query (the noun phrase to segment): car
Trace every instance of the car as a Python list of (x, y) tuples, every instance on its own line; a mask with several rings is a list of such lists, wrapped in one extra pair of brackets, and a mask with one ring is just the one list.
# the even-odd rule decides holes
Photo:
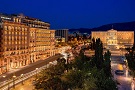
[(122, 70), (116, 70), (115, 73), (117, 75), (124, 75), (124, 71)]

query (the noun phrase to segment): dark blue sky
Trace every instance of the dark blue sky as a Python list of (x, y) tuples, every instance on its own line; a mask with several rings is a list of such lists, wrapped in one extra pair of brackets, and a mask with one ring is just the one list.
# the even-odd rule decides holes
[(124, 22), (135, 21), (135, 0), (1, 0), (0, 3), (0, 12), (2, 13), (6, 13), (10, 14), (17, 13), (15, 14), (23, 13), (24, 15), (33, 17), (38, 18), (46, 22), (50, 22), (51, 26), (51, 28), (55, 29), (66, 28), (91, 28), (100, 26), (106, 24), (118, 22)]

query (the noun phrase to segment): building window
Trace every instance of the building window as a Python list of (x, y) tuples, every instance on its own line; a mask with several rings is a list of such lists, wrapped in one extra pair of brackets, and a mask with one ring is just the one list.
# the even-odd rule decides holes
[(11, 30), (11, 26), (8, 26), (8, 30)]
[(5, 41), (6, 46), (7, 45), (7, 41)]
[(5, 31), (5, 34), (7, 34), (7, 31)]
[(9, 34), (11, 34), (11, 31), (9, 31)]
[(7, 30), (7, 26), (4, 26), (4, 29)]
[(24, 29), (27, 31), (27, 28)]

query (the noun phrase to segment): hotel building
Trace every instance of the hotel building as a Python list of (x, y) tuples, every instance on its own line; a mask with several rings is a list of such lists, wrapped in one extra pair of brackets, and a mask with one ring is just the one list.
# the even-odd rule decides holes
[(134, 43), (134, 31), (119, 31), (112, 29), (111, 30), (105, 31), (93, 31), (91, 32), (92, 38), (96, 38), (94, 39), (100, 38), (103, 44), (103, 47), (107, 49), (111, 49), (111, 50), (123, 48), (130, 47), (132, 47)]
[(22, 66), (24, 66), (37, 61), (46, 59), (46, 58), (55, 54), (55, 49), (54, 51), (55, 45), (55, 30), (50, 30), (50, 24), (42, 21), (38, 19), (27, 17), (23, 15), (14, 15), (0, 14), (0, 74), (4, 73), (14, 68), (18, 68)]

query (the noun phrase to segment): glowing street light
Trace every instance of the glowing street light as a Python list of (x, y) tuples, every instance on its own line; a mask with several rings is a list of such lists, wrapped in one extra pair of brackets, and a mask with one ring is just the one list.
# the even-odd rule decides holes
[(3, 76), (4, 79), (6, 76)]
[(38, 68), (36, 68), (36, 80), (37, 78), (37, 72)]
[[(9, 81), (8, 83), (8, 90), (9, 90)], [(1, 77), (6, 78), (5, 74), (4, 76)], [(7, 80), (8, 80), (8, 79), (7, 78)]]
[(15, 88), (15, 80), (16, 76), (14, 74), (13, 79), (13, 88)]
[(23, 86), (23, 74), (21, 74), (22, 84)]
[(5, 78), (3, 79), (5, 79), (6, 76), (5, 75), (1, 77)]

